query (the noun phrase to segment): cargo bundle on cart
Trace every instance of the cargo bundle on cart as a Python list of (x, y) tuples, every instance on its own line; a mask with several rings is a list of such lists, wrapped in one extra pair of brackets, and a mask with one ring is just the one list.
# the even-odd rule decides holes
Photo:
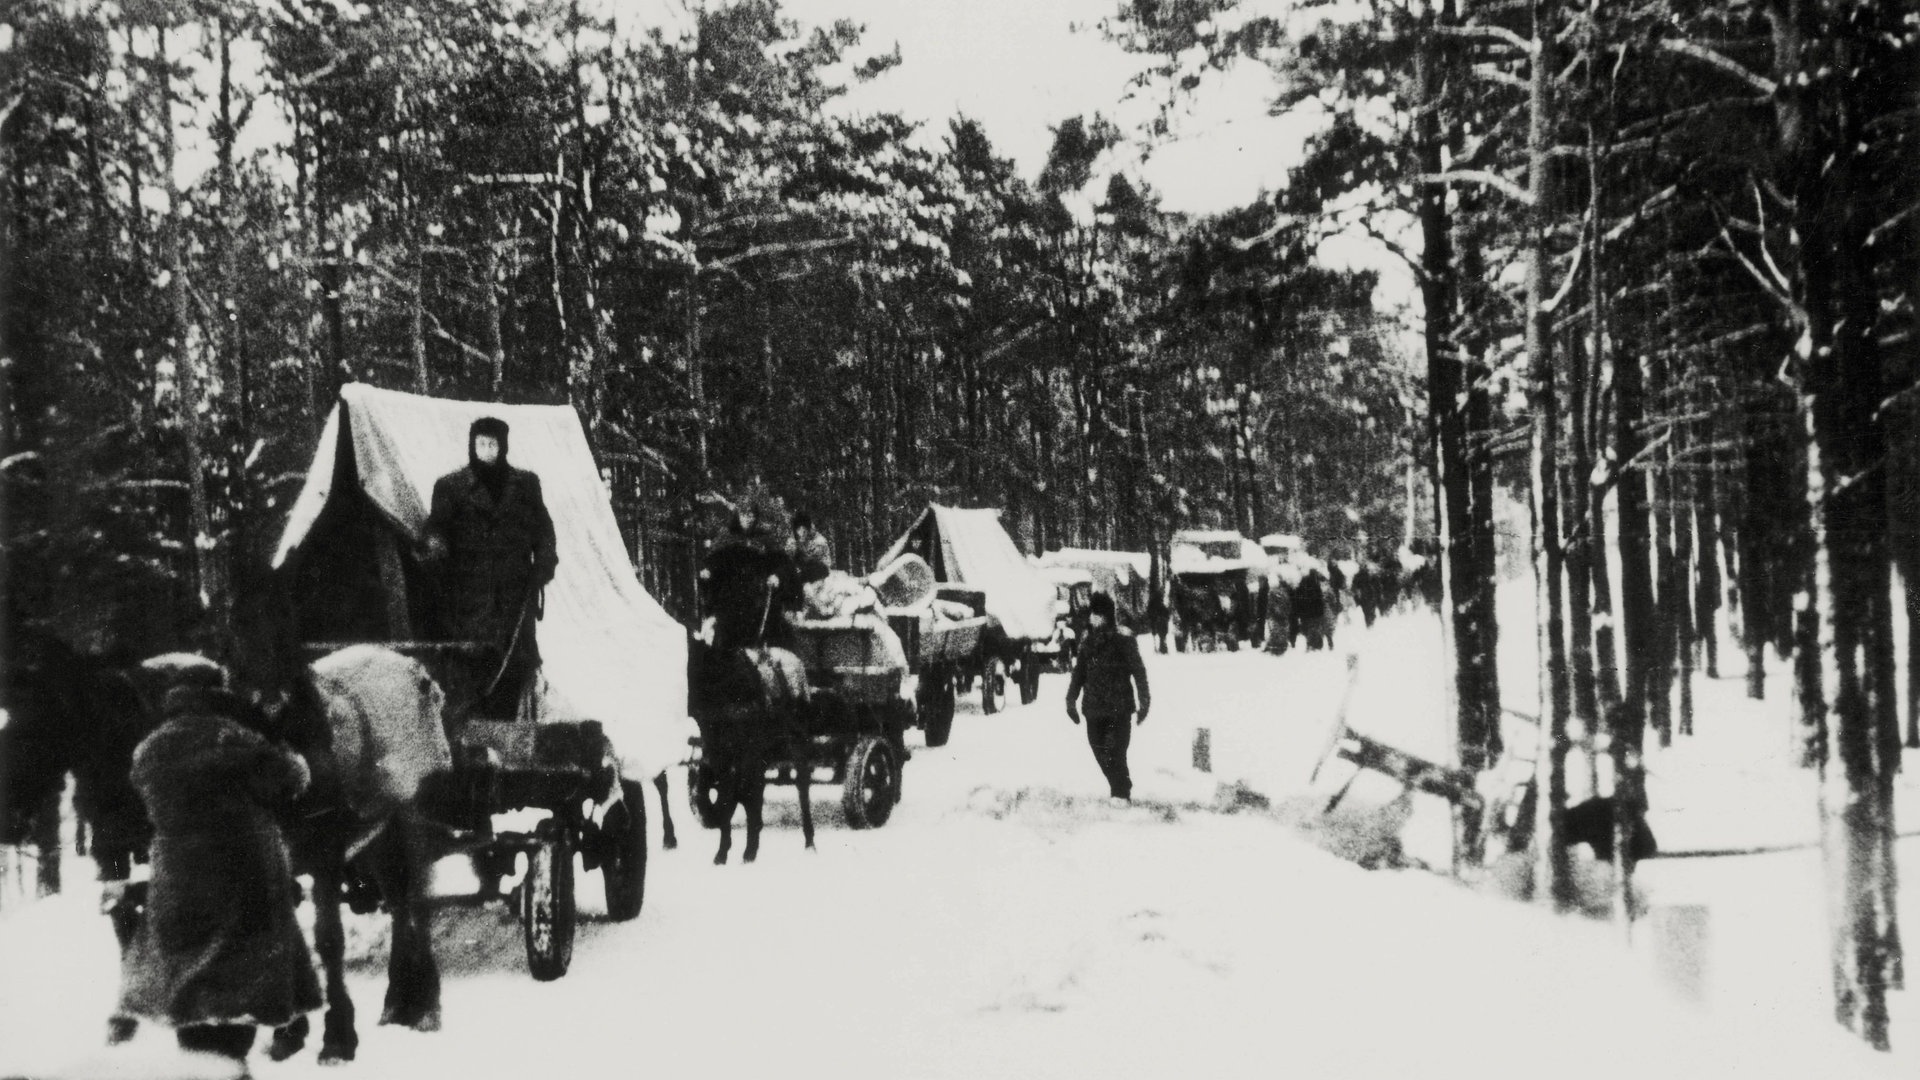
[(453, 772), (422, 791), (425, 814), (445, 827), (448, 850), (470, 853), (487, 896), (511, 875), (530, 968), (537, 979), (557, 978), (569, 968), (575, 922), (574, 857), (603, 875), (609, 916), (617, 920), (636, 917), (643, 904), (647, 853), (646, 821), (640, 782), (683, 756), (687, 737), (685, 632), (643, 589), (633, 572), (585, 433), (571, 408), (449, 401), (349, 384), (327, 420), (317, 452), (273, 562), (289, 579), (303, 641), (316, 657), (350, 643), (377, 643), (420, 659), (444, 685), (486, 678), (503, 666), (498, 644), (446, 639), (437, 633), (444, 599), (422, 544), (434, 481), (467, 462), (469, 424), (486, 415), (511, 425), (510, 462), (539, 476), (557, 537), (557, 575), (538, 597), (537, 641), (542, 663), (509, 712), (488, 714), (452, 695), (447, 722)]

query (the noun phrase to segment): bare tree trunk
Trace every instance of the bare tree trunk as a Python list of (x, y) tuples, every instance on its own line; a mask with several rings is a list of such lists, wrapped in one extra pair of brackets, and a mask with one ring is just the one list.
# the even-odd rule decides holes
[(1904, 744), (1907, 748), (1920, 748), (1920, 575), (1916, 575), (1911, 568), (1920, 565), (1920, 552), (1910, 557), (1908, 573), (1903, 574), (1903, 586), (1905, 591), (1907, 624), (1907, 652), (1905, 669), (1907, 674), (1907, 723)]
[(1571, 461), (1563, 471), (1561, 503), (1567, 524), (1561, 531), (1567, 542), (1565, 558), (1573, 714), (1589, 739), (1598, 729), (1598, 689), (1593, 647), (1592, 554), (1601, 549), (1596, 532), (1602, 520), (1589, 514), (1584, 520), (1586, 481), (1592, 470), (1586, 413), (1589, 388), (1587, 355), (1582, 344), (1571, 340), (1566, 351), (1569, 363), (1568, 392), (1568, 439)]
[(425, 313), (427, 282), (426, 255), (424, 239), (416, 238), (416, 250), (413, 262), (414, 276), (413, 302), (410, 311), (410, 341), (414, 370), (416, 392), (423, 395), (431, 394), (431, 385), (425, 327)]
[[(1607, 484), (1593, 482), (1592, 457), (1600, 454), (1605, 427), (1601, 379), (1609, 348), (1606, 278), (1606, 140), (1611, 137), (1610, 110), (1603, 112), (1596, 89), (1597, 70), (1588, 67), (1590, 99), (1586, 136), (1589, 191), (1589, 256), (1587, 262), (1589, 313), (1589, 343), (1584, 380), (1592, 385), (1576, 387), (1580, 429), (1585, 432), (1585, 441), (1575, 443), (1585, 465), (1576, 465), (1576, 478), (1584, 494), (1589, 521), (1592, 624), (1594, 628), (1595, 675), (1597, 716), (1601, 723), (1619, 703), (1621, 694), (1611, 573), (1607, 556), (1606, 505)], [(1588, 0), (1587, 16), (1590, 33), (1597, 35), (1600, 27), (1598, 0)], [(1597, 55), (1597, 39), (1588, 49)]]
[[(1419, 214), (1423, 238), (1422, 281), (1434, 479), (1447, 619), (1453, 643), (1457, 751), (1461, 766), (1476, 771), (1490, 767), (1500, 752), (1497, 682), (1487, 685), (1492, 663), (1478, 601), (1491, 590), (1491, 582), (1482, 582), (1473, 540), (1473, 466), (1468, 438), (1470, 417), (1462, 402), (1469, 397), (1464, 360), (1453, 338), (1457, 285), (1451, 218), (1444, 186), (1431, 184), (1421, 187)], [(1428, 11), (1417, 58), (1422, 105), (1415, 123), (1422, 172), (1440, 173), (1445, 139), (1441, 124), (1442, 94), (1451, 52), (1438, 28), (1456, 20), (1450, 1), (1437, 13)], [(1457, 823), (1458, 848), (1477, 861), (1480, 822), (1464, 812)]]
[[(1695, 636), (1702, 646), (1705, 676), (1709, 679), (1720, 678), (1717, 634), (1723, 576), (1720, 562), (1719, 495), (1716, 467), (1720, 455), (1717, 449), (1710, 452), (1705, 468), (1698, 474), (1694, 512), (1696, 526), (1698, 575), (1694, 597)], [(1709, 446), (1714, 446), (1716, 432), (1710, 427), (1705, 438)]]
[[(1647, 462), (1648, 483), (1651, 489), (1652, 541), (1656, 595), (1647, 687), (1648, 724), (1657, 734), (1661, 747), (1671, 746), (1674, 725), (1672, 712), (1676, 659), (1674, 645), (1678, 615), (1676, 600), (1680, 588), (1674, 541), (1674, 518), (1671, 446), (1679, 434), (1674, 425), (1669, 424), (1666, 447), (1649, 455)], [(1656, 355), (1647, 357), (1648, 397), (1654, 412), (1677, 412), (1670, 399), (1666, 358)]]
[(1673, 632), (1672, 648), (1675, 661), (1677, 732), (1681, 735), (1693, 735), (1693, 707), (1692, 678), (1694, 666), (1692, 559), (1694, 539), (1692, 527), (1693, 516), (1692, 487), (1681, 465), (1683, 444), (1669, 449), (1668, 490), (1671, 504), (1670, 517), (1673, 527), (1674, 575), (1670, 624)]
[(200, 368), (202, 350), (194, 347), (184, 251), (187, 211), (175, 177), (176, 138), (173, 123), (172, 75), (168, 54), (168, 27), (155, 26), (156, 66), (162, 160), (169, 214), (164, 236), (172, 320), (170, 350), (175, 362), (181, 427), (185, 446), (190, 535), (188, 541), (196, 576), (196, 591), (203, 618), (223, 653), (231, 649), (230, 615), (223, 547), (217, 543), (207, 479), (206, 432), (202, 429), (208, 418)]
[(506, 362), (499, 283), (500, 269), (500, 250), (497, 238), (489, 236), (482, 243), (481, 287), (484, 311), (487, 348), (490, 361), (490, 396), (496, 402), (503, 396)]
[(1769, 493), (1776, 487), (1767, 460), (1777, 440), (1765, 438), (1764, 401), (1758, 396), (1746, 405), (1744, 421), (1745, 496), (1741, 531), (1740, 584), (1743, 647), (1747, 660), (1746, 692), (1750, 700), (1764, 700), (1766, 651), (1775, 638), (1774, 627), (1779, 616), (1773, 611), (1775, 590), (1769, 577), (1775, 568), (1771, 556), (1779, 547), (1780, 522), (1769, 513)]
[(1847, 63), (1851, 34), (1862, 32), (1809, 0), (1776, 0), (1774, 23), (1776, 68), (1786, 76), (1776, 103), (1793, 199), (1797, 290), (1804, 322), (1797, 349), (1801, 413), (1808, 435), (1806, 472), (1812, 531), (1820, 684), (1828, 744), (1821, 760), (1821, 798), (1831, 917), (1836, 1020), (1877, 1050), (1890, 1047), (1886, 989), (1900, 972), (1892, 852), (1892, 775), (1898, 755), (1897, 716), (1891, 688), (1892, 646), (1881, 359), (1874, 328), (1877, 300), (1869, 238), (1871, 189), (1858, 154), (1867, 137), (1861, 87), (1871, 81), (1861, 72), (1837, 79), (1820, 77), (1834, 62)]
[[(1644, 463), (1636, 462), (1643, 448), (1639, 427), (1643, 412), (1643, 379), (1638, 359), (1617, 350), (1612, 356), (1615, 392), (1615, 460), (1623, 471), (1615, 485), (1621, 570), (1621, 606), (1624, 652), (1622, 699), (1608, 719), (1615, 781), (1615, 866), (1618, 903), (1632, 894), (1630, 840), (1646, 810), (1643, 755), (1647, 716), (1647, 688), (1657, 649), (1647, 498), (1648, 484)], [(1631, 910), (1616, 911), (1630, 926)]]
[(1532, 0), (1533, 54), (1530, 64), (1529, 195), (1526, 279), (1527, 301), (1526, 347), (1529, 360), (1532, 540), (1538, 643), (1539, 708), (1544, 752), (1538, 756), (1537, 875), (1556, 910), (1569, 910), (1577, 901), (1564, 825), (1567, 802), (1566, 767), (1570, 697), (1564, 636), (1563, 557), (1560, 540), (1558, 435), (1559, 407), (1549, 300), (1547, 233), (1550, 222), (1548, 172), (1551, 132), (1552, 33), (1547, 0)]

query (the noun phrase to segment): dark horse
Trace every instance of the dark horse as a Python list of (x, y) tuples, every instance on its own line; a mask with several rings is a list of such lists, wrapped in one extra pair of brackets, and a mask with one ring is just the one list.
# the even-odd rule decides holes
[(791, 763), (798, 789), (805, 846), (815, 847), (810, 800), (810, 739), (808, 729), (808, 683), (798, 657), (778, 645), (787, 639), (783, 605), (796, 599), (797, 574), (780, 548), (737, 527), (734, 535), (714, 547), (702, 572), (702, 594), (713, 616), (712, 645), (689, 636), (687, 680), (690, 714), (701, 731), (703, 762), (690, 772), (690, 787), (698, 798), (711, 791), (714, 809), (708, 823), (719, 827), (721, 840), (715, 863), (724, 865), (731, 847), (731, 818), (737, 804), (746, 808), (748, 833), (743, 860), (751, 863), (757, 856), (767, 769), (782, 761)]
[[(286, 685), (276, 716), (285, 740), (308, 760), (314, 780), (285, 822), (296, 873), (311, 874), (316, 915), (315, 943), (326, 971), (327, 1003), (320, 1060), (325, 1064), (353, 1059), (357, 1046), (353, 1006), (344, 982), (344, 938), (339, 907), (349, 894), (384, 899), (394, 918), (383, 1021), (431, 1031), (439, 1026), (440, 989), (422, 890), (430, 864), (423, 821), (412, 800), (421, 779), (447, 764), (441, 690), (416, 661), (375, 646), (354, 646), (305, 668)], [(189, 654), (168, 654), (131, 666), (51, 646), (45, 660), (14, 671), (5, 759), (5, 841), (16, 843), (69, 771), (76, 777), (75, 806), (93, 836), (92, 854), (111, 890), (145, 859), (153, 831), (128, 775), (134, 749), (161, 721), (159, 702), (171, 685), (223, 683), (227, 672), (211, 660)], [(113, 909), (113, 924), (124, 950), (138, 922), (143, 888), (128, 885)], [(275, 1032), (269, 1055), (283, 1060), (304, 1046), (308, 1023), (302, 1017)], [(135, 1031), (132, 1018), (118, 1014), (109, 1022), (110, 1041), (123, 1041)]]
[(809, 740), (805, 722), (806, 684), (796, 656), (782, 649), (724, 649), (691, 637), (688, 641), (688, 679), (689, 711), (701, 732), (702, 760), (690, 775), (690, 786), (697, 795), (711, 790), (713, 811), (709, 820), (722, 834), (714, 864), (725, 865), (732, 845), (731, 822), (736, 806), (744, 806), (748, 831), (742, 861), (753, 862), (758, 854), (768, 768), (782, 760), (793, 763), (806, 848), (815, 848), (810, 799)]

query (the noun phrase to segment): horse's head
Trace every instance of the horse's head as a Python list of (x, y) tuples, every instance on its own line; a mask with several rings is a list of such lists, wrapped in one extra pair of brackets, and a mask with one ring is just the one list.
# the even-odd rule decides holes
[(688, 682), (689, 713), (701, 729), (703, 741), (710, 751), (782, 729), (794, 716), (788, 706), (809, 696), (804, 671), (794, 654), (778, 649), (728, 649), (709, 646), (697, 641), (690, 642)]

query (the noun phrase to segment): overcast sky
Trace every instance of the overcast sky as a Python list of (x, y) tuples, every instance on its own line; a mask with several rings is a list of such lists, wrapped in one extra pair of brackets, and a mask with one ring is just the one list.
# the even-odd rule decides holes
[[(867, 28), (859, 58), (899, 46), (901, 65), (850, 94), (845, 106), (856, 111), (891, 111), (925, 124), (928, 146), (938, 146), (951, 116), (961, 112), (981, 122), (996, 147), (1029, 180), (1037, 178), (1052, 143), (1052, 129), (1068, 117), (1104, 114), (1124, 131), (1143, 131), (1158, 101), (1150, 98), (1128, 101), (1129, 82), (1147, 61), (1106, 42), (1093, 27), (1118, 7), (1118, 0), (781, 0), (784, 12), (803, 25), (820, 26), (845, 17)], [(1271, 73), (1259, 65), (1244, 64), (1224, 75), (1211, 75), (1174, 116), (1176, 138), (1150, 147), (1136, 143), (1122, 152), (1138, 163), (1116, 162), (1146, 179), (1170, 211), (1209, 213), (1244, 205), (1281, 185), (1319, 118), (1267, 116), (1274, 89)], [(1418, 298), (1409, 269), (1379, 244), (1356, 233), (1331, 236), (1319, 245), (1319, 261), (1332, 267), (1373, 269), (1382, 275), (1374, 303), (1383, 313), (1417, 309)], [(604, 0), (623, 20), (639, 24), (688, 26), (686, 12), (700, 0)], [(1242, 0), (1241, 8), (1279, 15), (1290, 7), (1290, 0)], [(1378, 222), (1390, 233), (1408, 233), (1407, 222)]]
[[(1146, 62), (1106, 42), (1092, 26), (1117, 8), (1116, 0), (781, 0), (786, 14), (805, 25), (825, 25), (844, 17), (866, 26), (865, 53), (881, 53), (898, 43), (902, 64), (849, 96), (848, 107), (863, 111), (892, 111), (926, 124), (934, 146), (946, 132), (948, 118), (960, 112), (980, 121), (1000, 153), (1014, 160), (1023, 177), (1037, 177), (1052, 142), (1051, 128), (1070, 117), (1102, 114), (1129, 131), (1153, 113), (1150, 101), (1126, 102), (1129, 80)], [(1243, 204), (1280, 184), (1304, 134), (1303, 125), (1265, 116), (1271, 81), (1264, 69), (1250, 68), (1204, 87), (1178, 125), (1182, 137), (1154, 149), (1137, 171), (1158, 191), (1167, 210), (1206, 212)], [(623, 17), (670, 21), (683, 16), (687, 0), (610, 0)]]

